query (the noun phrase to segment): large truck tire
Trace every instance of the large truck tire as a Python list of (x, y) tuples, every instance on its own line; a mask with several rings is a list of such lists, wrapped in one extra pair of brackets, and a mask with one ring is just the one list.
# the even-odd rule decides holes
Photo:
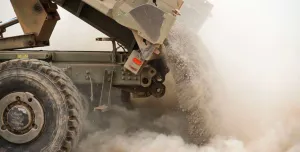
[(69, 77), (68, 78), (62, 70), (43, 61), (27, 59), (25, 60), (17, 59), (1, 63), (0, 66), (0, 120), (0, 151), (19, 152), (23, 151), (34, 152), (69, 152), (77, 145), (82, 129), (82, 124), (85, 113), (85, 108), (82, 103), (82, 99), (77, 89), (73, 84)]

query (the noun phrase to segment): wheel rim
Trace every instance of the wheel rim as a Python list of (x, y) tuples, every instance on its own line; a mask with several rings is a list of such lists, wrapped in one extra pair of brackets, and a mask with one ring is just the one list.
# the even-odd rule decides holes
[(44, 124), (44, 114), (43, 109), (39, 101), (31, 94), (27, 92), (16, 92), (7, 95), (0, 100), (0, 120), (1, 118), (0, 124), (1, 128), (0, 129), (0, 135), (6, 140), (13, 143), (20, 144), (26, 143), (32, 141), (38, 136), (42, 129)]

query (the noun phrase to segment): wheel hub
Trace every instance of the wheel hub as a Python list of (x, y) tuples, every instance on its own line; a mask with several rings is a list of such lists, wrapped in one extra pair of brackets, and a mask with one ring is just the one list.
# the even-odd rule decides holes
[(14, 133), (20, 132), (29, 128), (29, 127), (32, 123), (32, 115), (30, 111), (26, 106), (20, 105), (14, 105), (7, 113), (7, 123), (9, 127), (10, 128), (14, 131), (17, 131)]
[(39, 102), (32, 94), (25, 92), (17, 92), (9, 94), (0, 100), (0, 135), (5, 139), (10, 142), (20, 144), (29, 142), (33, 140), (38, 136), (42, 129), (44, 124), (44, 114), (43, 109)]

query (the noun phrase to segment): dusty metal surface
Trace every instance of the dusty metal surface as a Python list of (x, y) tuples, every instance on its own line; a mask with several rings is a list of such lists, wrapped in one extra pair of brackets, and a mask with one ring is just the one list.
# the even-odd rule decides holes
[[(38, 0), (24, 1), (10, 0), (17, 17), (7, 22), (0, 25), (0, 50), (9, 49), (30, 48), (35, 47), (48, 46), (50, 37), (54, 28), (59, 17), (58, 13), (56, 12), (57, 6), (49, 0), (43, 1)], [(15, 36), (11, 37), (3, 38), (3, 34), (8, 27), (18, 23), (19, 22), (23, 30), (25, 35)]]
[(138, 47), (136, 43), (132, 33), (131, 30), (123, 26), (117, 22), (115, 20), (104, 14), (100, 11), (80, 0), (53, 0), (59, 5), (68, 11), (84, 21), (90, 25), (103, 33), (108, 36), (111, 37), (115, 38), (117, 41), (123, 45), (129, 50), (137, 49)]
[[(137, 61), (136, 64), (142, 62), (143, 64), (134, 67), (127, 61), (125, 68), (135, 74), (139, 73), (142, 68), (144, 67), (146, 62), (151, 60), (161, 53), (161, 47), (167, 36), (178, 15), (180, 14), (179, 10), (182, 6), (183, 0), (161, 1), (142, 0), (134, 1), (119, 1), (115, 0), (111, 1), (85, 0), (63, 0), (54, 1), (62, 7), (80, 18), (110, 37), (113, 44), (113, 53), (111, 57), (113, 63), (117, 63), (116, 49), (116, 42), (121, 43), (120, 47), (129, 52), (127, 53), (135, 53), (130, 56)], [(12, 5), (17, 16), (19, 22), (25, 34), (31, 34), (35, 36), (35, 40), (23, 40), (21, 36), (17, 37), (17, 41), (13, 38), (9, 38), (1, 39), (3, 45), (1, 45), (0, 50), (26, 48), (30, 47), (45, 46), (49, 45), (49, 40), (56, 23), (60, 18), (57, 12), (57, 5), (49, 0), (29, 0), (23, 1), (11, 0)], [(16, 24), (15, 20), (9, 23)], [(133, 50), (138, 51), (137, 55)]]
[[(130, 52), (133, 50), (140, 50), (141, 55), (144, 56), (147, 54), (146, 61), (149, 61), (154, 55), (153, 51), (159, 54), (161, 46), (166, 38), (170, 30), (176, 19), (176, 16), (180, 14), (179, 10), (183, 4), (183, 0), (173, 0), (157, 1), (149, 0), (127, 1), (119, 1), (115, 0), (109, 1), (87, 0), (53, 0), (62, 7), (110, 37), (112, 37), (126, 48)], [(132, 72), (137, 74), (138, 69), (136, 69), (125, 67)]]
[[(161, 33), (161, 27), (163, 26), (164, 18), (164, 12), (161, 10), (156, 8), (155, 6), (147, 4), (148, 5), (143, 5), (136, 8), (131, 11), (130, 12), (130, 13), (141, 29), (148, 35), (152, 42), (156, 42), (159, 40)], [(151, 16), (155, 16), (155, 18), (153, 17)]]
[(0, 50), (11, 49), (27, 48), (36, 47), (47, 46), (49, 45), (49, 41), (37, 41), (36, 36), (33, 34), (27, 34), (29, 35), (12, 36), (14, 37), (1, 38), (0, 41)]
[(36, 35), (36, 39), (39, 41), (48, 41), (56, 24), (57, 20), (59, 20), (59, 16), (57, 12), (56, 13), (57, 5), (52, 3), (48, 0), (41, 1), (39, 0), (20, 1), (18, 0), (11, 0), (11, 2), (20, 24), (25, 34), (30, 34), (34, 33)]
[[(89, 85), (93, 87), (100, 86), (103, 84), (103, 77), (106, 69), (113, 69), (114, 74), (112, 78), (112, 86), (115, 87), (126, 90), (133, 93), (139, 93), (139, 95), (142, 91), (144, 95), (147, 92), (151, 93), (151, 87), (153, 88), (154, 83), (164, 83), (154, 81), (157, 76), (162, 76), (164, 80), (165, 75), (159, 71), (155, 68), (149, 65), (143, 68), (139, 74), (134, 74), (124, 68), (123, 65), (128, 54), (118, 52), (116, 55), (116, 63), (112, 63), (112, 52), (90, 52), (86, 51), (82, 52), (76, 51), (72, 52), (66, 51), (27, 51), (4, 51), (0, 52), (0, 61), (5, 61), (20, 58), (36, 59), (43, 60), (49, 62), (53, 65), (63, 69), (66, 74), (70, 77), (75, 84), (80, 85)], [(90, 92), (94, 92), (91, 89)]]

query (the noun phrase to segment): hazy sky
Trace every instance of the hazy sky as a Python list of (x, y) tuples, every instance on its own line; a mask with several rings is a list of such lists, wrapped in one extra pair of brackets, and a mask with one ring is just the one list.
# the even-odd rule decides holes
[(298, 7), (300, 4), (300, 0), (214, 0), (213, 17), (208, 20), (200, 33), (204, 41), (218, 64), (222, 73), (227, 73), (227, 79), (231, 79), (235, 82), (240, 81), (248, 84), (244, 86), (249, 87), (249, 83), (257, 82), (254, 85), (260, 85), (253, 88), (268, 89), (285, 89), (295, 83), (299, 84), (300, 72), (300, 45), (299, 41), (300, 37), (300, 12)]

